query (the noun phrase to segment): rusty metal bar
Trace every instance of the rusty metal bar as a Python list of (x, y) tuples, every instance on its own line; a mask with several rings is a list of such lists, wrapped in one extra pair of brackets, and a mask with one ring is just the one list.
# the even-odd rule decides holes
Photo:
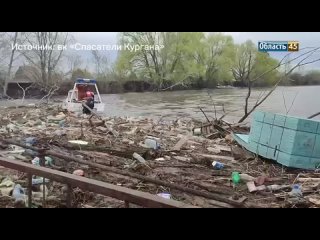
[(35, 175), (45, 177), (54, 181), (68, 184), (74, 186), (76, 186), (84, 190), (97, 193), (124, 201), (130, 202), (141, 206), (155, 208), (193, 208), (195, 207), (178, 201), (166, 199), (158, 196), (126, 188), (95, 180), (55, 170), (33, 165), (27, 163), (21, 162), (14, 160), (8, 160), (0, 157), (0, 165), (9, 168)]
[(28, 207), (31, 208), (32, 206), (32, 174), (28, 173), (30, 174), (27, 174), (28, 180)]

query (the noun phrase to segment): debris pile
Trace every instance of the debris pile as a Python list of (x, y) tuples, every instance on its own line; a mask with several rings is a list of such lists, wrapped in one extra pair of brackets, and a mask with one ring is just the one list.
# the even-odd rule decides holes
[[(1, 115), (0, 130), (2, 141), (0, 141), (0, 156), (37, 165), (42, 165), (35, 151), (10, 144), (4, 139), (11, 139), (27, 145), (47, 149), (76, 158), (78, 161), (66, 161), (56, 156), (45, 156), (44, 166), (76, 175), (94, 179), (180, 201), (200, 207), (318, 207), (320, 203), (319, 189), (320, 181), (320, 173), (313, 171), (302, 171), (298, 169), (288, 169), (274, 162), (262, 159), (252, 155), (235, 144), (231, 136), (232, 131), (247, 133), (249, 128), (239, 125), (231, 125), (222, 121), (209, 122), (204, 124), (193, 120), (184, 119), (168, 122), (145, 118), (98, 117), (64, 112), (56, 106), (38, 108), (4, 109)], [(0, 168), (0, 203), (2, 207), (12, 207), (25, 206), (27, 199), (27, 176), (11, 170)], [(48, 181), (33, 175), (32, 183), (34, 184), (32, 191), (34, 207), (65, 207), (66, 189), (64, 184)], [(122, 207), (124, 202), (114, 199), (73, 188), (73, 207)]]

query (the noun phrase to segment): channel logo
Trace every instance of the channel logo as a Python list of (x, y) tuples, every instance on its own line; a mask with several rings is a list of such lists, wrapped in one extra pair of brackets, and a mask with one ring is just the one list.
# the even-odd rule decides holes
[(297, 41), (259, 41), (258, 44), (258, 50), (262, 52), (278, 51), (281, 52), (294, 52), (299, 51), (299, 42)]

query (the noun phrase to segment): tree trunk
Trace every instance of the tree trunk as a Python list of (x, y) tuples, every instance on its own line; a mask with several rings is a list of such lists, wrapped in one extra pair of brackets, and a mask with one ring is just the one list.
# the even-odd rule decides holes
[[(6, 96), (8, 95), (6, 93), (7, 91), (8, 82), (11, 78), (11, 73), (13, 61), (14, 56), (15, 52), (15, 48), (13, 48), (11, 52), (11, 55), (9, 64), (8, 68), (7, 77), (6, 77), (3, 89), (3, 95)], [(17, 41), (18, 33), (19, 32), (15, 32), (14, 40), (13, 41), (13, 45), (15, 45)]]

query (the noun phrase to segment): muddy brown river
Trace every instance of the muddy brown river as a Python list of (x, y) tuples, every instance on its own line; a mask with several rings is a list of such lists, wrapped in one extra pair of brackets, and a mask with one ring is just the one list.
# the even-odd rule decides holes
[[(209, 117), (220, 116), (223, 114), (223, 107), (226, 114), (225, 119), (231, 122), (235, 122), (243, 115), (244, 109), (244, 100), (247, 93), (247, 89), (216, 89), (212, 90), (194, 90), (167, 92), (126, 93), (122, 94), (110, 94), (102, 95), (102, 99), (106, 105), (104, 114), (108, 116), (126, 116), (160, 118), (164, 120), (173, 120), (179, 118), (190, 117), (201, 120), (205, 119), (199, 108), (203, 108)], [(279, 113), (284, 113), (288, 112), (288, 114), (303, 117), (307, 117), (316, 112), (320, 112), (320, 86), (305, 86), (301, 87), (280, 87), (257, 109)], [(255, 103), (260, 94), (267, 89), (255, 89), (252, 94), (251, 105)], [(21, 101), (19, 99), (14, 101), (0, 101), (1, 106), (15, 105)], [(34, 103), (36, 100), (25, 100), (25, 103)], [(59, 97), (60, 101), (65, 97)], [(320, 117), (314, 119), (320, 120)]]
[[(106, 106), (105, 114), (109, 116), (141, 116), (170, 119), (176, 119), (179, 117), (190, 117), (205, 120), (203, 115), (199, 108), (203, 108), (210, 117), (215, 117), (215, 108), (217, 116), (221, 116), (224, 110), (227, 114), (225, 119), (232, 122), (236, 122), (244, 113), (244, 103), (247, 92), (247, 89), (216, 89), (214, 90), (195, 90), (168, 92), (138, 93), (112, 94), (102, 96)], [(301, 87), (280, 87), (257, 109), (279, 113), (286, 113), (302, 117), (307, 117), (316, 112), (320, 112), (320, 86), (305, 86)], [(251, 106), (255, 103), (260, 94), (267, 89), (255, 89), (252, 94)]]

